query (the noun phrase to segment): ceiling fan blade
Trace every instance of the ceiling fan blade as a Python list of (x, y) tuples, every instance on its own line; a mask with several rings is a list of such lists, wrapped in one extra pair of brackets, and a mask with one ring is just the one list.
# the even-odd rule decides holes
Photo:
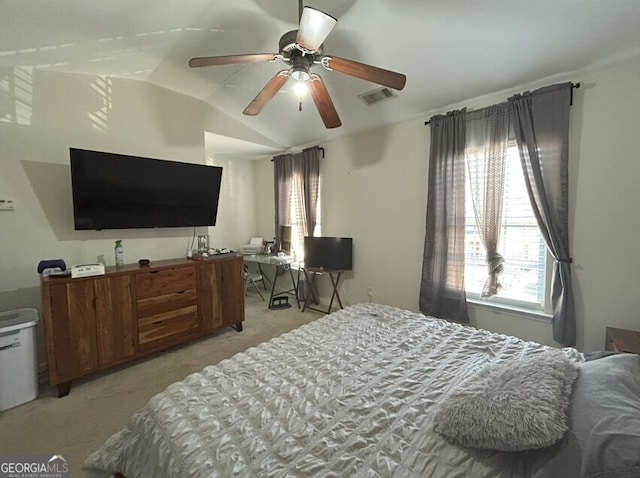
[(242, 114), (253, 116), (258, 115), (263, 108), (283, 86), (287, 81), (289, 77), (289, 70), (282, 70), (273, 77), (269, 81), (258, 94), (244, 110)]
[(324, 123), (326, 128), (335, 128), (341, 126), (341, 121), (335, 108), (328, 91), (321, 77), (316, 74), (312, 74), (308, 82), (308, 87), (314, 102)]
[(221, 56), (203, 57), (193, 58), (189, 60), (189, 67), (200, 67), (247, 63), (252, 63), (272, 61), (276, 59), (278, 55), (269, 53), (270, 54), (256, 54), (234, 55)]
[(336, 57), (324, 56), (321, 62), (325, 68), (369, 81), (398, 90), (402, 90), (406, 82), (406, 76), (403, 74), (361, 63), (351, 60)]
[(308, 52), (314, 52), (318, 50), (328, 35), (337, 23), (337, 19), (319, 10), (305, 6), (302, 13), (296, 39), (296, 44), (304, 50)]

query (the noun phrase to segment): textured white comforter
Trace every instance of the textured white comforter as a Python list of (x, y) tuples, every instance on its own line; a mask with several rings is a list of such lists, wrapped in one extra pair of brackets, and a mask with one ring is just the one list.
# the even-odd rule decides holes
[[(432, 416), (437, 404), (450, 388), (486, 364), (545, 351), (545, 346), (432, 318), (388, 306), (363, 304), (341, 310), (219, 363), (168, 387), (132, 417), (126, 428), (109, 439), (103, 447), (88, 458), (85, 467), (93, 471), (104, 470), (104, 477), (117, 470), (129, 478), (142, 477), (285, 476), (376, 477), (508, 477), (528, 475), (534, 461), (527, 454), (472, 451), (450, 444), (432, 430)], [(575, 349), (565, 349), (565, 353), (579, 361), (581, 356)]]

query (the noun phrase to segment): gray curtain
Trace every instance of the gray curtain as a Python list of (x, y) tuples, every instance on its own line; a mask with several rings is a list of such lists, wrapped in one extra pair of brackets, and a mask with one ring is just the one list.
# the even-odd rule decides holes
[(317, 216), (319, 200), (319, 194), (320, 160), (321, 148), (315, 146), (303, 150), (301, 164), (302, 189), (304, 201), (305, 235), (313, 235), (317, 222)]
[(295, 210), (299, 211), (302, 219), (302, 226), (297, 232), (301, 241), (303, 236), (312, 234), (317, 222), (317, 217), (319, 194), (319, 162), (321, 148), (315, 146), (304, 150), (300, 153), (279, 155), (273, 158), (274, 166), (275, 229), (276, 233), (276, 244), (280, 245), (282, 241), (281, 234), (282, 226), (291, 226), (293, 221), (291, 215), (291, 192), (293, 187), (302, 193), (298, 195)]
[(572, 286), (570, 265), (572, 261), (569, 250), (568, 215), (568, 145), (569, 113), (571, 101), (571, 82), (542, 88), (531, 93), (527, 92), (510, 98), (513, 127), (520, 154), (525, 180), (535, 216), (547, 246), (555, 261), (553, 273), (551, 297), (553, 312), (553, 336), (556, 341), (567, 346), (575, 346), (576, 338), (575, 307)]
[(274, 186), (275, 208), (275, 234), (276, 244), (279, 249), (282, 242), (281, 236), (282, 230), (281, 226), (291, 226), (290, 207), (291, 187), (292, 183), (291, 179), (293, 175), (293, 159), (291, 154), (285, 154), (273, 157), (274, 171)]
[(465, 242), (465, 109), (434, 117), (430, 119), (430, 149), (426, 228), (419, 307), (424, 314), (465, 323), (469, 322), (464, 285)]
[(501, 231), (505, 177), (506, 158), (509, 135), (509, 103), (504, 103), (479, 110), (467, 113), (465, 148), (471, 197), (480, 241), (486, 250), (487, 278), (481, 293), (481, 298), (488, 298), (497, 294), (502, 287), (498, 279), (504, 268), (504, 257), (498, 252)]

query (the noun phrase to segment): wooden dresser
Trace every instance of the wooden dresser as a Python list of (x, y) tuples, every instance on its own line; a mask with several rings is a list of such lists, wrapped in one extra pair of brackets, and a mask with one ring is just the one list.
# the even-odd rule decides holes
[(42, 309), (50, 384), (58, 387), (58, 397), (70, 393), (71, 381), (94, 373), (208, 334), (224, 327), (233, 326), (241, 332), (244, 313), (243, 261), (241, 256), (230, 255), (198, 262), (185, 259), (156, 261), (147, 266), (127, 265), (121, 268), (107, 267), (105, 275), (74, 279), (54, 276), (42, 278)]
[(611, 351), (640, 354), (640, 332), (636, 331), (610, 327), (606, 327), (606, 331), (605, 350)]

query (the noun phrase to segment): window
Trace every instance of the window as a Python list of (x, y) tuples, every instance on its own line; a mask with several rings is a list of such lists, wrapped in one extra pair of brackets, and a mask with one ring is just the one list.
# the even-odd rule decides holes
[[(291, 219), (290, 234), (290, 248), (289, 253), (299, 260), (304, 260), (304, 235), (303, 231), (304, 215), (304, 203), (303, 192), (301, 189), (302, 181), (296, 181), (292, 181), (290, 204), (290, 215)], [(317, 222), (314, 231), (309, 231), (309, 235), (317, 236), (321, 236), (321, 225), (320, 221), (321, 215), (321, 201), (320, 186), (318, 186)]]
[[(544, 311), (548, 285), (546, 269), (548, 257), (546, 245), (539, 229), (530, 204), (523, 175), (517, 146), (513, 143), (509, 145), (506, 162), (503, 213), (499, 249), (505, 260), (503, 273), (499, 276), (503, 288), (489, 301)], [(479, 298), (487, 276), (487, 267), (485, 261), (485, 251), (479, 237), (471, 197), (468, 180), (465, 204), (466, 225), (465, 236), (465, 288), (469, 298)]]

